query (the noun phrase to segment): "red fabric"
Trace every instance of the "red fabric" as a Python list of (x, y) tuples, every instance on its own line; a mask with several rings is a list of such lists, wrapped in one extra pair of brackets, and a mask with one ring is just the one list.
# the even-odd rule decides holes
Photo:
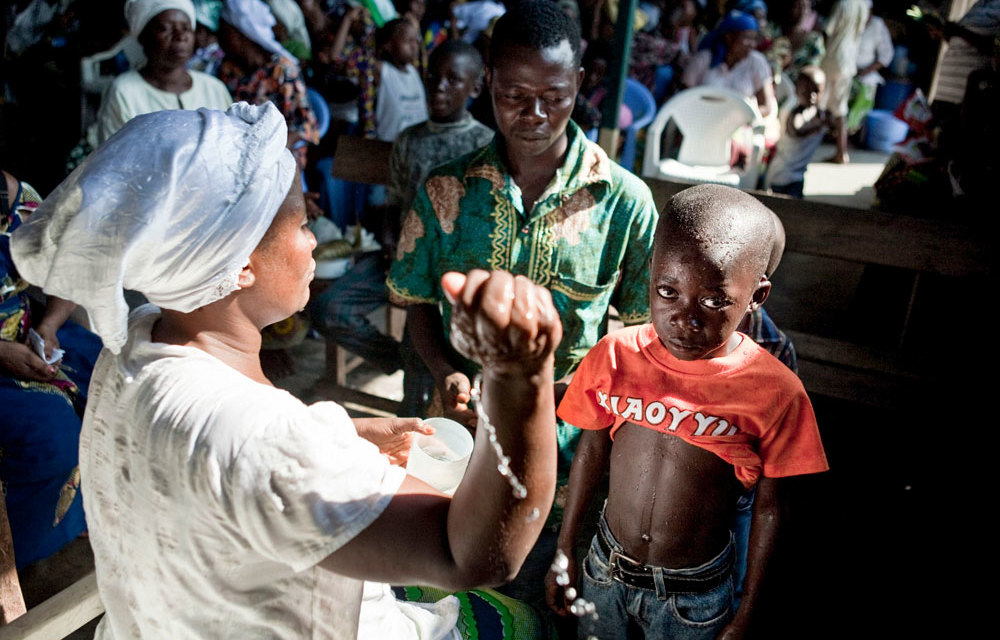
[(651, 323), (622, 330), (605, 336), (583, 359), (557, 411), (560, 418), (578, 427), (595, 431), (611, 426), (611, 438), (625, 421), (679, 437), (691, 444), (710, 451), (734, 466), (736, 477), (749, 489), (761, 476), (780, 477), (825, 471), (829, 468), (810, 401), (798, 377), (744, 334), (738, 347), (728, 356), (696, 361), (679, 361), (661, 344)]

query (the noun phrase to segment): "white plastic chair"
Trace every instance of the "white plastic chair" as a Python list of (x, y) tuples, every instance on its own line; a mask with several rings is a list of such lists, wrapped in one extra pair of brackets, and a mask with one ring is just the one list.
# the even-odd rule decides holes
[(102, 75), (102, 63), (115, 58), (119, 53), (123, 53), (129, 64), (130, 68), (135, 69), (145, 63), (145, 56), (142, 47), (135, 38), (129, 35), (124, 37), (111, 48), (109, 49), (81, 59), (81, 86), (84, 91), (92, 93), (101, 94), (114, 79), (116, 74)]
[[(689, 183), (718, 183), (746, 189), (755, 189), (764, 148), (764, 122), (756, 105), (734, 92), (722, 88), (702, 86), (679, 92), (663, 106), (648, 129), (642, 176)], [(732, 140), (735, 132), (749, 126), (751, 151), (743, 169), (731, 167)], [(662, 158), (661, 153), (663, 131), (671, 121), (683, 136), (677, 158)]]

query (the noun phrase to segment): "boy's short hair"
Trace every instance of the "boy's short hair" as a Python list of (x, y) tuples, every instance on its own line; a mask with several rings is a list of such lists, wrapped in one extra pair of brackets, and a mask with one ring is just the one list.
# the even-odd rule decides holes
[(669, 244), (680, 243), (697, 246), (729, 264), (740, 260), (755, 273), (765, 276), (770, 265), (776, 229), (773, 212), (752, 196), (732, 187), (712, 184), (703, 184), (686, 189), (674, 195), (660, 215), (655, 234), (654, 250), (660, 251)]
[(468, 43), (460, 39), (449, 39), (434, 48), (428, 59), (428, 66), (435, 64), (438, 59), (444, 56), (450, 56), (455, 58), (462, 57), (468, 58), (474, 77), (477, 78), (482, 74), (484, 63), (481, 55), (475, 47)]
[(490, 65), (494, 68), (504, 49), (515, 44), (539, 50), (557, 46), (567, 39), (573, 52), (574, 65), (579, 66), (581, 58), (581, 34), (579, 25), (571, 18), (552, 0), (525, 0), (509, 10), (497, 20), (493, 30), (490, 45)]
[(396, 18), (385, 23), (383, 26), (376, 30), (375, 37), (376, 48), (380, 49), (388, 43), (396, 34), (399, 29), (407, 25), (411, 24), (406, 18)]
[(821, 93), (824, 88), (826, 80), (826, 74), (820, 67), (813, 65), (806, 65), (799, 70), (798, 78), (806, 78), (812, 81)]

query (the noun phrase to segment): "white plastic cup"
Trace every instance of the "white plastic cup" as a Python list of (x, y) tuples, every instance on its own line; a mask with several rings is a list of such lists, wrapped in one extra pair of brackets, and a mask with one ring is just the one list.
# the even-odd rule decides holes
[(423, 421), (435, 429), (435, 433), (430, 435), (415, 434), (411, 447), (406, 469), (408, 474), (425, 482), (438, 490), (449, 494), (453, 493), (461, 481), (468, 465), (473, 447), (473, 438), (467, 429), (460, 424), (447, 418), (435, 417)]

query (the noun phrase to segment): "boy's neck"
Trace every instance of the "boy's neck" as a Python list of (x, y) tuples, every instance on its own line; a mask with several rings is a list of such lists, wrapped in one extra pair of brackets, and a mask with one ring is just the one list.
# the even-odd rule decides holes
[(467, 110), (463, 108), (457, 112), (441, 118), (430, 117), (429, 120), (433, 123), (441, 125), (455, 124), (465, 119), (467, 113)]
[(401, 62), (395, 61), (391, 59), (386, 59), (385, 62), (386, 62), (400, 71), (405, 72), (411, 63), (407, 62)]

